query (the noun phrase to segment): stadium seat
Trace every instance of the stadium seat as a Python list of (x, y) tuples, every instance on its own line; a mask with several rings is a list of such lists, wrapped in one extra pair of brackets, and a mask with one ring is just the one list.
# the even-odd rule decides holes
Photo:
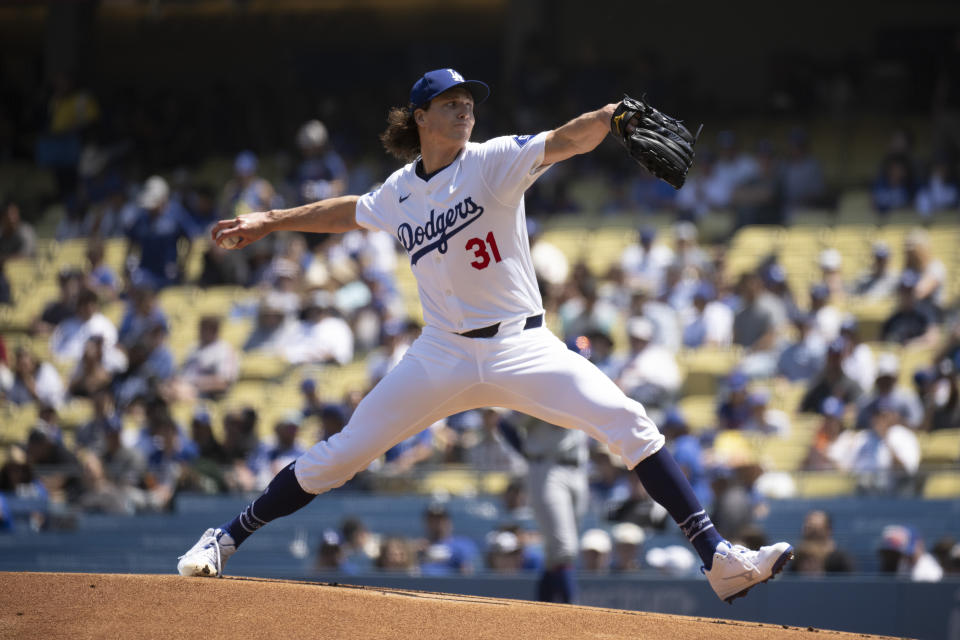
[(426, 494), (443, 493), (459, 496), (474, 496), (479, 492), (479, 476), (475, 471), (467, 469), (444, 469), (429, 473), (421, 479), (418, 485), (418, 492)]
[(960, 472), (956, 471), (944, 471), (930, 474), (924, 484), (922, 496), (926, 499), (960, 498)]
[(798, 490), (798, 496), (804, 498), (818, 498), (839, 496), (852, 494), (856, 486), (856, 481), (854, 477), (846, 473), (840, 472), (812, 472), (808, 473), (800, 473), (796, 475)]
[(947, 429), (924, 433), (918, 433), (917, 435), (921, 449), (921, 459), (924, 464), (933, 464), (955, 462), (960, 460), (960, 428), (956, 429)]

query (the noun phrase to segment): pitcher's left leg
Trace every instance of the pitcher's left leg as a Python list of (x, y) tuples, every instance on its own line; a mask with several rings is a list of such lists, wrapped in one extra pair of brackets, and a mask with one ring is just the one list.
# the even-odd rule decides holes
[(604, 374), (586, 359), (573, 352), (546, 330), (534, 330), (503, 340), (491, 352), (484, 369), (484, 381), (501, 387), (508, 407), (560, 426), (580, 429), (604, 443), (636, 472), (650, 496), (668, 511), (701, 557), (705, 573), (718, 596), (728, 602), (745, 594), (752, 586), (768, 580), (780, 571), (793, 554), (792, 546), (784, 542), (754, 551), (729, 543), (720, 536), (670, 452), (663, 447), (664, 439), (641, 405), (629, 398)]

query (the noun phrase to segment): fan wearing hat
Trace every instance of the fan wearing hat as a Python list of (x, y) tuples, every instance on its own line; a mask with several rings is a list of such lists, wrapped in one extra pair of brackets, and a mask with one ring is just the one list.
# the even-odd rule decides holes
[(475, 108), (489, 96), (489, 87), (450, 68), (429, 70), (414, 82), (405, 105), (390, 109), (381, 141), (387, 151), (406, 163), (369, 194), (330, 198), (291, 209), (254, 212), (218, 222), (210, 232), (216, 243), (241, 249), (278, 230), (334, 234), (362, 228), (390, 233), (404, 248), (417, 284), (425, 326), (399, 363), (359, 402), (343, 431), (318, 444), (276, 475), (267, 490), (232, 520), (208, 529), (177, 563), (181, 575), (222, 575), (223, 562), (259, 527), (305, 506), (317, 495), (339, 487), (389, 449), (452, 414), (492, 406), (508, 408), (564, 428), (579, 430), (607, 445), (631, 469), (651, 497), (667, 511), (699, 554), (710, 585), (720, 599), (733, 600), (779, 573), (792, 556), (792, 547), (784, 541), (755, 550), (730, 543), (717, 531), (642, 404), (630, 398), (590, 361), (571, 350), (545, 326), (543, 304), (529, 248), (524, 194), (552, 165), (595, 149), (611, 131), (636, 133), (621, 104), (612, 103), (582, 114), (556, 128), (532, 134), (504, 135), (481, 142), (471, 141), (476, 120)]
[(220, 197), (220, 218), (230, 218), (252, 211), (257, 211), (277, 205), (282, 201), (269, 181), (257, 175), (259, 164), (257, 156), (251, 150), (244, 150), (235, 157), (234, 164), (234, 177), (225, 185)]
[(846, 403), (854, 402), (859, 399), (863, 392), (859, 385), (843, 371), (843, 361), (849, 350), (849, 343), (844, 338), (836, 338), (828, 344), (824, 365), (819, 374), (811, 380), (800, 404), (799, 411), (804, 412), (816, 413), (820, 411), (824, 401), (827, 397), (834, 396)]
[(897, 289), (897, 276), (890, 268), (890, 260), (891, 254), (889, 245), (882, 241), (875, 241), (872, 246), (871, 251), (872, 259), (870, 268), (857, 277), (853, 283), (852, 292), (855, 297), (862, 297), (874, 300), (893, 298)]
[(646, 317), (641, 316), (630, 318), (627, 323), (627, 331), (629, 339), (629, 350), (626, 363), (616, 378), (616, 382), (625, 393), (641, 402), (648, 407), (654, 407), (663, 410), (671, 403), (682, 382), (682, 377), (675, 358), (665, 347), (652, 343), (654, 332), (653, 323)]
[(898, 357), (892, 353), (882, 353), (877, 357), (876, 378), (871, 391), (861, 400), (857, 414), (856, 429), (868, 429), (872, 418), (881, 402), (890, 403), (901, 417), (905, 425), (914, 429), (920, 427), (924, 417), (924, 408), (919, 396), (913, 389), (899, 384), (900, 364)]
[(915, 528), (902, 525), (888, 525), (882, 530), (880, 543), (877, 550), (881, 572), (907, 576), (914, 582), (939, 582), (943, 577), (944, 571), (938, 562), (926, 549), (925, 543)]
[(942, 308), (947, 280), (947, 271), (944, 263), (933, 255), (929, 232), (922, 228), (917, 227), (909, 232), (904, 241), (904, 272), (911, 271), (917, 275), (917, 281), (914, 292), (917, 300), (922, 304), (927, 306), (934, 312), (938, 312)]
[(295, 189), (297, 196), (297, 204), (305, 204), (326, 198), (342, 196), (345, 192), (347, 184), (347, 172), (346, 165), (331, 143), (328, 130), (324, 123), (319, 120), (314, 119), (302, 124), (296, 135), (296, 144), (301, 155), (301, 159), (294, 176)]
[(939, 338), (940, 333), (930, 306), (920, 302), (917, 291), (919, 280), (918, 273), (907, 269), (900, 276), (897, 293), (897, 305), (893, 312), (884, 322), (881, 328), (881, 340), (888, 342), (894, 342), (906, 346), (933, 346)]
[(674, 261), (674, 252), (670, 247), (661, 242), (657, 242), (657, 228), (650, 226), (644, 226), (639, 229), (638, 236), (639, 243), (632, 243), (625, 248), (620, 257), (620, 264), (627, 282), (643, 281), (658, 290), (663, 284), (666, 270)]
[(144, 282), (158, 289), (180, 282), (190, 252), (178, 253), (178, 239), (198, 237), (202, 232), (185, 209), (175, 200), (170, 198), (170, 189), (166, 179), (156, 175), (147, 179), (137, 199), (138, 210), (136, 217), (127, 230), (128, 246), (128, 260), (137, 255), (136, 266), (131, 278), (135, 285)]

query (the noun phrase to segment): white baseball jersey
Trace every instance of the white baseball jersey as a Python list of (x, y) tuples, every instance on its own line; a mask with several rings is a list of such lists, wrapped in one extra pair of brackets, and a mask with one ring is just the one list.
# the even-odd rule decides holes
[[(318, 494), (339, 486), (391, 447), (449, 415), (476, 408), (495, 406), (508, 408), (558, 426), (580, 430), (608, 445), (631, 467), (663, 447), (664, 439), (639, 403), (627, 397), (607, 376), (584, 358), (571, 351), (544, 326), (524, 320), (543, 312), (527, 238), (523, 193), (547, 168), (542, 165), (546, 135), (500, 137), (481, 144), (468, 143), (454, 162), (425, 180), (416, 174), (415, 162), (392, 174), (380, 189), (359, 198), (355, 218), (362, 227), (387, 231), (396, 236), (407, 251), (418, 286), (426, 326), (395, 367), (361, 401), (342, 431), (315, 445), (296, 462), (295, 473), (304, 490)], [(457, 334), (499, 323), (495, 335), (479, 339)]]
[(414, 162), (393, 173), (379, 189), (361, 197), (356, 208), (356, 222), (365, 228), (383, 230), (394, 235), (409, 255), (427, 325), (457, 333), (544, 313), (529, 248), (523, 193), (549, 166), (542, 165), (546, 132), (533, 136), (504, 136), (481, 143), (468, 143), (455, 161), (426, 180), (417, 175)]

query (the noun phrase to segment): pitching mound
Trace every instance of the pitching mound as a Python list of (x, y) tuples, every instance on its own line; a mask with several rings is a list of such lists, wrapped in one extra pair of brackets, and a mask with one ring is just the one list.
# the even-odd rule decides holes
[(403, 639), (484, 639), (509, 640), (577, 638), (638, 638), (843, 640), (868, 637), (864, 635), (748, 623), (593, 608), (365, 587), (334, 586), (300, 582), (241, 578), (209, 579), (159, 575), (0, 573), (0, 638), (188, 638), (238, 640), (246, 638)]

